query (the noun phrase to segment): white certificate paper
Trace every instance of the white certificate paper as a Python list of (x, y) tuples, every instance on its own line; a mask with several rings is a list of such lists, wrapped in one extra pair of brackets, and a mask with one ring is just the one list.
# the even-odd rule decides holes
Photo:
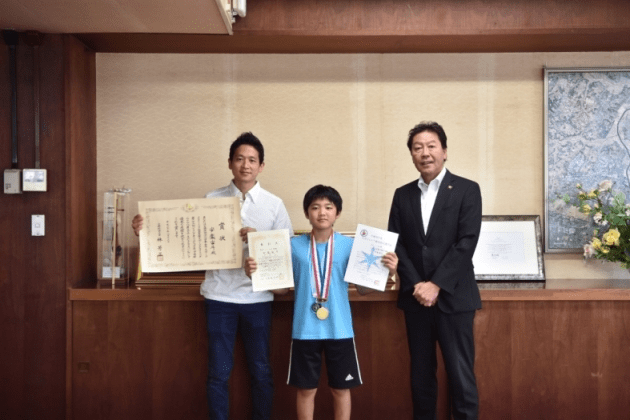
[(537, 275), (539, 270), (536, 243), (535, 225), (530, 221), (483, 221), (478, 243), (473, 258), (473, 262), (476, 275), (510, 275), (514, 276)]
[(248, 233), (249, 255), (254, 258), (257, 264), (257, 269), (252, 274), (252, 283), (254, 292), (293, 287), (294, 283), (292, 265), (290, 239), (288, 229), (283, 229), (279, 230)]
[(384, 291), (387, 281), (389, 273), (389, 269), (383, 265), (381, 257), (388, 252), (394, 252), (398, 238), (398, 234), (384, 230), (360, 224), (358, 224), (344, 280), (347, 282), (374, 289)]
[(183, 200), (146, 201), (138, 203), (139, 211), (143, 218), (143, 227), (139, 234), (141, 265), (142, 272), (166, 272), (237, 268), (242, 267), (243, 243), (239, 233), (242, 226), (239, 201), (237, 197), (210, 198)]

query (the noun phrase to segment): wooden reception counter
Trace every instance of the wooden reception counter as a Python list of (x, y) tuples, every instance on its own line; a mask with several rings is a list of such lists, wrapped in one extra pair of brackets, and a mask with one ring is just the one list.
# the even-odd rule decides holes
[[(483, 308), (475, 317), (476, 369), (480, 398), (480, 419), (513, 419), (552, 418), (617, 419), (630, 413), (630, 388), (627, 383), (630, 372), (630, 289), (482, 289)], [(203, 301), (197, 286), (99, 288), (91, 287), (68, 289), (68, 414), (73, 419), (207, 419), (205, 396), (207, 348)], [(357, 348), (364, 385), (352, 391), (353, 419), (411, 419), (408, 356), (403, 313), (395, 307), (396, 290), (362, 296), (350, 292)], [(273, 308), (272, 357), (275, 384), (274, 419), (295, 419), (295, 391), (286, 384), (291, 328), (293, 297), (288, 294), (277, 298)], [(234, 369), (230, 386), (231, 419), (249, 419), (250, 403), (248, 377), (241, 343), (237, 341)], [(331, 418), (332, 402), (323, 373), (316, 401), (316, 418)], [(440, 418), (448, 419), (446, 378), (441, 366), (438, 372), (440, 383)], [(576, 283), (572, 281), (557, 281), (547, 287)]]

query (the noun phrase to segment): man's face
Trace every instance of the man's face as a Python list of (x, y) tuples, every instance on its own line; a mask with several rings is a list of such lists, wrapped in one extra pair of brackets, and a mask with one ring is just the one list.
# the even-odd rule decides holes
[(438, 135), (430, 131), (424, 131), (417, 134), (413, 137), (411, 148), (411, 154), (414, 165), (420, 173), (425, 183), (430, 183), (443, 169), (445, 160), (447, 159), (447, 150), (442, 147)]
[(253, 146), (247, 145), (241, 145), (236, 150), (232, 159), (228, 160), (229, 168), (233, 174), (235, 183), (252, 183), (256, 181), (256, 177), (264, 169), (264, 163), (260, 164), (258, 151)]
[(325, 198), (315, 200), (310, 204), (306, 215), (314, 229), (323, 230), (331, 228), (340, 215), (337, 211), (337, 206), (329, 200)]

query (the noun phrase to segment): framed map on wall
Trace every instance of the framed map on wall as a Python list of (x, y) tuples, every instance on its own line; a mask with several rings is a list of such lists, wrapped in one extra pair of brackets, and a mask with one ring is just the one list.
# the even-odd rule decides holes
[(614, 189), (630, 196), (630, 68), (545, 68), (544, 73), (544, 146), (545, 160), (544, 164), (545, 200), (545, 252), (577, 252), (583, 250), (583, 245), (590, 241), (594, 227), (594, 222), (574, 208), (558, 197), (568, 194), (574, 199), (577, 194), (576, 184), (581, 184), (586, 191), (595, 190), (604, 179), (612, 181)]

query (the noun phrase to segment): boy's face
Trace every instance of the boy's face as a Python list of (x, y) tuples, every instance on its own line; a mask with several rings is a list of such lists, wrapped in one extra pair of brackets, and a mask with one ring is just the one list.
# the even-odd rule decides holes
[(340, 213), (337, 210), (337, 206), (329, 200), (325, 198), (321, 198), (313, 201), (308, 207), (306, 216), (314, 229), (323, 230), (331, 228), (336, 220), (340, 217)]
[(260, 164), (258, 151), (252, 145), (241, 145), (236, 150), (232, 159), (228, 160), (229, 168), (232, 172), (234, 177), (235, 183), (251, 183), (256, 181), (256, 177), (264, 169), (264, 163)]

